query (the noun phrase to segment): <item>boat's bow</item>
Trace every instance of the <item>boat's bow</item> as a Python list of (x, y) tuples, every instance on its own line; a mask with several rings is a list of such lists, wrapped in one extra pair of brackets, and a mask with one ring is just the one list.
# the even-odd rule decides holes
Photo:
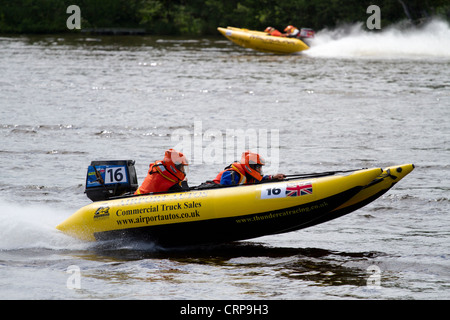
[(412, 164), (404, 164), (384, 168), (380, 175), (379, 175), (352, 197), (333, 210), (318, 218), (309, 222), (305, 227), (309, 227), (315, 225), (331, 220), (335, 219), (359, 209), (367, 205), (383, 195), (397, 183), (412, 171), (416, 167)]

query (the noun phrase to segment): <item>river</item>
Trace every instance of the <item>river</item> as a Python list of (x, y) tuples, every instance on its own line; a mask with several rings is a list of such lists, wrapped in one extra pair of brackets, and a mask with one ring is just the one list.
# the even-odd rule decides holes
[[(442, 21), (433, 21), (428, 27), (412, 32), (395, 28), (374, 32), (363, 31), (358, 27), (319, 31), (310, 50), (300, 54), (284, 56), (259, 53), (239, 47), (221, 37), (187, 39), (152, 36), (30, 35), (0, 37), (0, 212), (0, 299), (151, 299), (176, 300), (237, 299), (241, 300), (364, 299), (450, 299), (450, 27)], [(387, 166), (413, 162), (416, 168), (390, 191), (370, 205), (341, 218), (303, 230), (228, 244), (171, 250), (156, 248), (150, 244), (120, 245), (108, 243), (85, 243), (62, 234), (54, 227), (90, 201), (84, 193), (86, 169), (92, 159), (134, 159), (140, 183), (150, 163), (161, 158), (165, 150), (171, 147), (182, 148), (190, 160), (189, 183), (195, 185), (212, 178), (247, 147), (259, 149), (268, 159), (265, 174), (280, 172), (288, 174)], [(375, 276), (375, 287), (368, 279)]]

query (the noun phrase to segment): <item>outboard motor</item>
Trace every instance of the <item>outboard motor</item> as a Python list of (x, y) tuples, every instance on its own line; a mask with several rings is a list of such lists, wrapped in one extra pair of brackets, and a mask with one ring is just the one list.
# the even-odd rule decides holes
[(303, 28), (300, 30), (300, 34), (299, 39), (301, 40), (305, 43), (310, 47), (311, 47), (312, 41), (310, 40), (313, 40), (315, 36), (315, 31), (312, 29), (307, 28)]
[(93, 201), (98, 201), (105, 200), (125, 194), (134, 192), (138, 187), (137, 177), (134, 165), (136, 161), (132, 160), (113, 160), (111, 161), (92, 161), (87, 171), (85, 191), (87, 197)]
[(300, 33), (300, 38), (314, 38), (315, 36), (315, 31), (313, 29), (307, 28), (301, 28)]

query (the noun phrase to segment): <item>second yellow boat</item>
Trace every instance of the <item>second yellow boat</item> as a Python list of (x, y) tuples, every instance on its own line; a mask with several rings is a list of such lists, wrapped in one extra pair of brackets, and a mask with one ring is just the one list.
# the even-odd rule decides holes
[(268, 35), (267, 33), (259, 31), (231, 27), (223, 28), (218, 26), (218, 31), (228, 39), (238, 45), (259, 51), (280, 54), (290, 54), (309, 49), (309, 46), (302, 40), (295, 38), (281, 37)]

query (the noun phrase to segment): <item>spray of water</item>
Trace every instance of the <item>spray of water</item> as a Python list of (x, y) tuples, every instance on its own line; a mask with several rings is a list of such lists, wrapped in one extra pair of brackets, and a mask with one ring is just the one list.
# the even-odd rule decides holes
[(62, 250), (66, 249), (77, 250), (86, 248), (86, 244), (61, 233), (54, 227), (69, 215), (69, 214), (45, 205), (22, 205), (15, 203), (10, 203), (4, 200), (0, 199), (0, 251), (5, 250), (35, 249), (39, 248), (57, 250)]
[(314, 57), (335, 58), (369, 58), (392, 59), (413, 59), (434, 58), (447, 60), (450, 59), (450, 25), (446, 22), (438, 19), (434, 19), (423, 26), (415, 28), (405, 28), (400, 24), (385, 28), (380, 31), (366, 31), (362, 23), (349, 26), (340, 27), (332, 30), (326, 29), (317, 32), (314, 40), (309, 50), (305, 51), (306, 55)]
[(68, 217), (73, 213), (66, 210), (55, 208), (49, 205), (43, 204), (24, 205), (16, 203), (12, 203), (0, 198), (0, 251), (7, 251), (36, 249), (76, 251), (93, 250), (105, 252), (120, 250), (127, 250), (153, 252), (164, 250), (153, 243), (149, 242), (127, 242), (118, 240), (91, 242), (82, 241), (69, 236), (56, 229), (56, 226)]

